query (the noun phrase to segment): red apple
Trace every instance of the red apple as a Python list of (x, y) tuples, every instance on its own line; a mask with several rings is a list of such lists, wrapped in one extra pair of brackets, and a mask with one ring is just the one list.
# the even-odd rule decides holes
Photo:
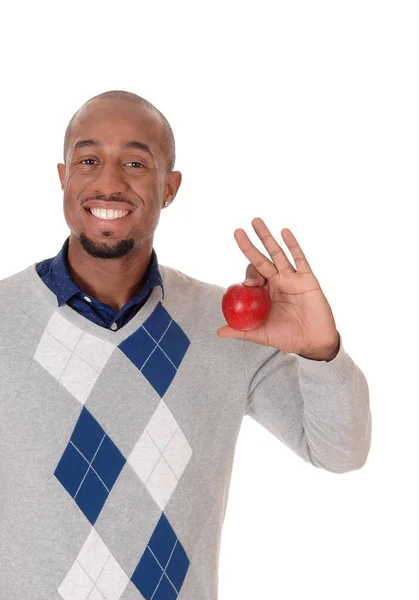
[(245, 331), (253, 329), (262, 324), (268, 317), (271, 307), (271, 301), (269, 293), (262, 286), (248, 286), (238, 283), (228, 287), (223, 296), (222, 301), (222, 310), (225, 318), (229, 326), (235, 329)]

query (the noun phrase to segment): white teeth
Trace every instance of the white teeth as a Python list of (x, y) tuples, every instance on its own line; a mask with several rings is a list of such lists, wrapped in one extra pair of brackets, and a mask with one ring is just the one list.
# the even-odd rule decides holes
[(111, 210), (103, 209), (91, 208), (90, 211), (94, 216), (102, 219), (111, 220), (119, 218), (121, 218), (127, 215), (130, 211), (121, 211), (115, 210), (109, 209)]

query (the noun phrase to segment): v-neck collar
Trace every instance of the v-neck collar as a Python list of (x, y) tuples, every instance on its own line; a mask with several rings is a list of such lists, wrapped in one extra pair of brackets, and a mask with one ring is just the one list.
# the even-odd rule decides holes
[(76, 311), (67, 304), (58, 307), (56, 296), (41, 279), (36, 270), (36, 263), (33, 263), (23, 271), (23, 275), (33, 291), (44, 300), (63, 317), (76, 326), (94, 336), (107, 341), (115, 345), (119, 345), (123, 341), (131, 335), (146, 321), (162, 298), (162, 288), (159, 286), (153, 288), (149, 298), (133, 317), (122, 327), (116, 331), (100, 326)]

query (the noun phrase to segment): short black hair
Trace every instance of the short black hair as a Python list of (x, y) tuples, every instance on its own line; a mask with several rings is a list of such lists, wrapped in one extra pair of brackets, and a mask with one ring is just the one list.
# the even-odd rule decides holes
[(155, 106), (145, 99), (131, 92), (120, 90), (111, 90), (92, 97), (73, 115), (66, 129), (64, 140), (64, 162), (65, 162), (69, 145), (69, 141), (73, 124), (80, 110), (90, 101), (98, 99), (112, 99), (123, 100), (133, 102), (147, 107), (150, 111), (159, 121), (162, 126), (162, 148), (167, 160), (167, 168), (169, 172), (174, 169), (176, 155), (175, 152), (175, 143), (173, 131), (169, 123), (165, 117)]

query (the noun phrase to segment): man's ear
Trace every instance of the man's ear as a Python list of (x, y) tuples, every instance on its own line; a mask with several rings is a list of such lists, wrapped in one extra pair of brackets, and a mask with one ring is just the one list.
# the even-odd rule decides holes
[(164, 198), (165, 202), (171, 203), (174, 199), (181, 184), (182, 179), (182, 175), (180, 171), (172, 171), (166, 175), (165, 191)]
[(61, 188), (62, 190), (64, 189), (64, 185), (66, 170), (66, 165), (61, 163), (60, 162), (57, 166), (59, 176), (61, 184)]

